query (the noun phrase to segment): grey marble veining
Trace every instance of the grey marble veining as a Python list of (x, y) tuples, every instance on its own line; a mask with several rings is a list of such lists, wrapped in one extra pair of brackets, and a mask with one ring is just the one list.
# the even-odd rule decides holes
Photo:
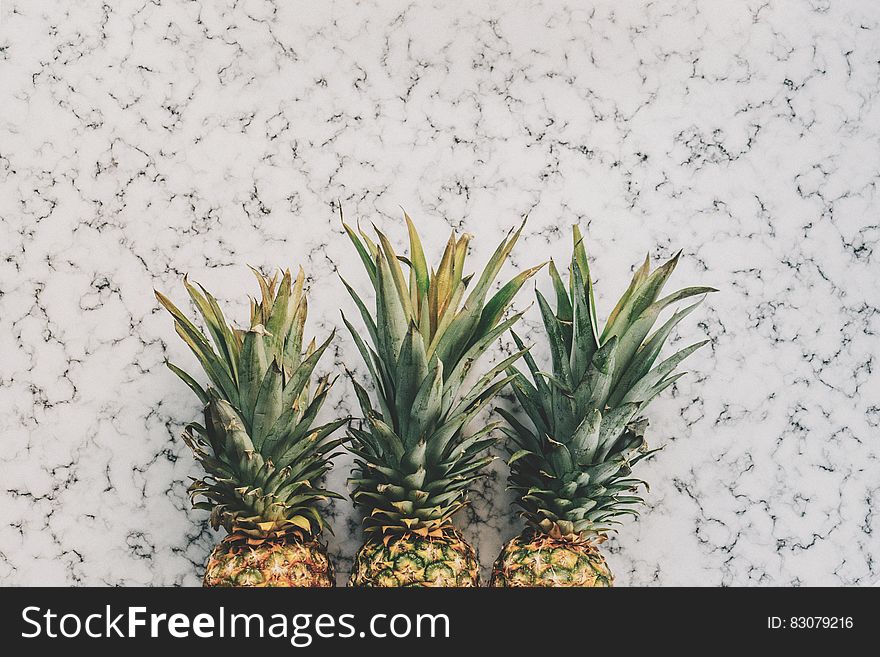
[[(721, 289), (680, 328), (681, 342), (710, 337), (713, 343), (688, 360), (691, 373), (651, 407), (651, 440), (667, 447), (639, 473), (652, 483), (648, 509), (605, 545), (620, 585), (868, 585), (880, 579), (880, 381), (878, 373), (880, 114), (880, 5), (872, 1), (618, 2), (192, 2), (165, 0), (104, 3), (1, 1), (0, 12), (0, 584), (198, 584), (205, 556), (218, 538), (186, 501), (187, 478), (198, 472), (178, 433), (197, 412), (197, 401), (162, 365), (166, 358), (197, 367), (151, 295), (155, 286), (183, 303), (183, 272), (214, 290), (240, 322), (254, 284), (246, 267), (305, 266), (310, 279), (312, 333), (323, 337), (352, 309), (337, 278), (338, 271), (364, 291), (366, 282), (338, 223), (337, 202), (351, 220), (375, 221), (402, 245), (401, 205), (418, 221), (435, 258), (451, 227), (475, 234), (472, 263), (482, 263), (506, 230), (528, 214), (527, 230), (505, 273), (568, 253), (570, 224), (585, 228), (603, 317), (646, 251), (658, 259), (685, 250), (672, 284), (708, 283)], [(486, 567), (519, 525), (504, 491), (505, 468), (499, 461), (460, 520)], [(347, 501), (331, 509), (336, 533), (329, 541), (342, 577), (360, 541), (358, 520)], [(356, 367), (358, 353), (341, 332), (322, 368)], [(325, 416), (353, 411), (350, 388), (341, 380)], [(349, 462), (340, 458), (330, 482), (343, 489)], [(516, 303), (524, 309), (533, 297), (527, 289)], [(533, 307), (526, 328), (539, 326)]]

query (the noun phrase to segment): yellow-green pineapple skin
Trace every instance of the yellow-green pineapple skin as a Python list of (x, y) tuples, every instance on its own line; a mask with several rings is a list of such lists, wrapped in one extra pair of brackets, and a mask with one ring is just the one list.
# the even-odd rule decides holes
[(364, 544), (356, 556), (349, 585), (355, 587), (479, 587), (479, 568), (474, 548), (456, 536), (445, 538), (425, 538), (409, 535), (392, 541), (387, 545), (377, 541), (369, 541)]
[(334, 587), (335, 581), (332, 566), (325, 548), (316, 540), (304, 542), (293, 540), (263, 541), (257, 545), (249, 545), (243, 541), (231, 542), (223, 541), (214, 549), (209, 558), (203, 582), (204, 587)]
[(593, 544), (552, 538), (540, 534), (536, 536), (520, 535), (506, 544), (494, 565), (490, 586), (495, 587), (609, 587), (613, 585), (613, 576), (603, 556)]

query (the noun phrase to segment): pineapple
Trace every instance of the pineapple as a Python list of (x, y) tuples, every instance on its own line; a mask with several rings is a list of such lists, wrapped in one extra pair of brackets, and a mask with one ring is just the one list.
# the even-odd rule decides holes
[(346, 287), (360, 310), (370, 343), (343, 317), (370, 373), (375, 391), (376, 407), (363, 387), (353, 381), (363, 416), (359, 426), (350, 426), (350, 450), (356, 458), (352, 476), (353, 500), (364, 512), (365, 543), (356, 556), (350, 581), (351, 586), (478, 586), (478, 566), (474, 549), (464, 541), (451, 522), (452, 516), (467, 504), (468, 487), (493, 459), (485, 453), (494, 442), (495, 423), (468, 434), (468, 424), (511, 379), (503, 373), (524, 352), (520, 352), (484, 372), (472, 386), (463, 385), (478, 359), (500, 335), (519, 319), (520, 313), (502, 319), (516, 292), (539, 268), (522, 271), (487, 300), (489, 289), (520, 235), (522, 226), (501, 243), (477, 281), (463, 274), (469, 236), (451, 235), (436, 271), (427, 266), (421, 242), (410, 218), (405, 215), (410, 241), (410, 257), (398, 256), (386, 236), (377, 230), (378, 243), (344, 225), (371, 279), (376, 295), (375, 317), (348, 283)]
[(333, 382), (326, 376), (319, 379), (312, 393), (310, 383), (313, 371), (334, 335), (317, 347), (313, 339), (303, 354), (303, 330), (307, 313), (307, 302), (303, 290), (304, 275), (301, 269), (294, 282), (289, 271), (269, 278), (257, 273), (262, 298), (252, 299), (249, 330), (234, 330), (226, 321), (214, 297), (200, 286), (194, 286), (184, 277), (184, 285), (204, 321), (213, 343), (163, 294), (155, 292), (160, 303), (172, 314), (177, 332), (195, 354), (211, 383), (204, 389), (194, 378), (170, 362), (167, 366), (192, 389), (204, 406), (204, 424), (189, 423), (183, 437), (208, 475), (203, 479), (195, 480), (189, 488), (194, 508), (209, 510), (213, 529), (223, 526), (228, 534), (208, 558), (204, 586), (334, 586), (333, 571), (325, 548), (318, 539), (325, 524), (316, 503), (339, 495), (321, 488), (322, 476), (331, 468), (332, 450), (343, 442), (330, 436), (348, 420), (342, 419), (317, 427), (312, 426)]
[[(528, 528), (504, 547), (494, 566), (491, 583), (495, 587), (610, 586), (614, 578), (597, 547), (624, 515), (638, 515), (635, 507), (643, 502), (637, 491), (644, 482), (631, 477), (632, 466), (656, 451), (647, 449), (644, 434), (648, 421), (640, 416), (650, 401), (684, 374), (673, 373), (678, 364), (708, 341), (699, 342), (682, 349), (653, 367), (662, 346), (673, 328), (700, 304), (701, 300), (674, 313), (660, 328), (648, 335), (659, 315), (668, 305), (716, 290), (708, 287), (688, 287), (661, 298), (661, 290), (677, 264), (680, 253), (651, 273), (648, 258), (636, 271), (631, 283), (599, 334), (590, 271), (580, 231), (575, 226), (569, 283), (567, 287), (551, 261), (550, 272), (556, 296), (556, 311), (538, 291), (537, 298), (549, 341), (553, 374), (544, 373), (528, 353), (523, 354), (532, 381), (512, 366), (509, 370), (516, 399), (532, 424), (528, 427), (504, 409), (498, 409), (509, 425), (504, 428), (512, 443), (509, 480)], [(512, 334), (519, 349), (525, 349), (521, 337)]]

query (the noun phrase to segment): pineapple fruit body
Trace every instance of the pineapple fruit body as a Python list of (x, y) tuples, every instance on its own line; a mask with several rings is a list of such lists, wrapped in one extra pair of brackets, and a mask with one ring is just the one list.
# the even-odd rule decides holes
[(544, 534), (525, 533), (514, 538), (505, 545), (494, 565), (490, 585), (494, 587), (609, 587), (613, 585), (613, 576), (603, 556), (593, 543), (575, 540), (552, 538)]
[(355, 587), (479, 587), (478, 564), (474, 549), (457, 535), (440, 538), (423, 538), (412, 534), (386, 543), (380, 541), (367, 541), (356, 556), (349, 585)]
[(332, 566), (325, 547), (316, 540), (306, 541), (284, 539), (261, 542), (255, 546), (243, 541), (224, 541), (217, 545), (209, 557), (203, 582), (204, 587), (334, 587), (335, 581)]

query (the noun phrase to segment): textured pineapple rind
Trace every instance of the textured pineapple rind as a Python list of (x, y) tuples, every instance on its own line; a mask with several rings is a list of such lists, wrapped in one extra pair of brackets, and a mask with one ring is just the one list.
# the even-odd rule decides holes
[(325, 547), (318, 540), (304, 541), (289, 540), (263, 541), (255, 546), (242, 541), (230, 542), (224, 541), (217, 545), (209, 557), (203, 582), (204, 587), (334, 587), (335, 583), (333, 569)]
[(514, 538), (505, 545), (494, 565), (490, 585), (494, 587), (609, 587), (613, 585), (613, 576), (603, 556), (593, 544), (562, 539), (555, 539), (542, 535), (534, 536), (522, 535)]
[(353, 587), (479, 587), (479, 567), (474, 549), (467, 543), (456, 536), (440, 538), (423, 538), (409, 535), (391, 541), (386, 545), (378, 541), (369, 541), (362, 546), (355, 558), (349, 585)]

